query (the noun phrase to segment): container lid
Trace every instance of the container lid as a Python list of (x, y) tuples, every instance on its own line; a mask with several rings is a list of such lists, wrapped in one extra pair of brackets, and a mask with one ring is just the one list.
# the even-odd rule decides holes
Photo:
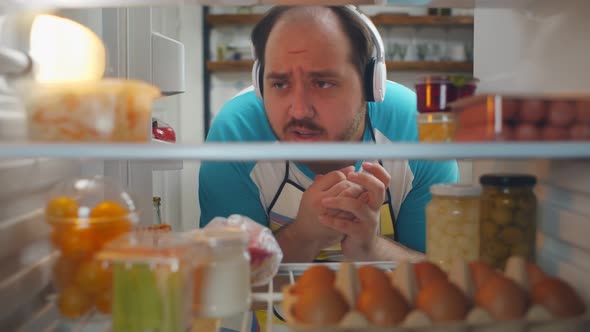
[(485, 174), (480, 177), (480, 182), (482, 185), (495, 186), (534, 186), (536, 183), (536, 177), (531, 175), (521, 174)]
[(218, 248), (222, 248), (228, 246), (247, 246), (248, 242), (248, 236), (247, 232), (241, 230), (235, 227), (216, 227), (211, 229), (205, 228), (201, 231), (208, 244), (212, 249)]
[(445, 183), (441, 184), (437, 184), (430, 187), (430, 191), (433, 195), (448, 196), (460, 197), (473, 196), (479, 196), (481, 192), (481, 187), (477, 186), (468, 185), (452, 183)]
[(187, 262), (195, 259), (198, 251), (198, 247), (195, 242), (174, 233), (144, 230), (140, 230), (125, 234), (106, 244), (104, 248), (99, 252), (97, 256), (99, 260), (114, 262), (120, 262), (132, 264), (170, 264), (177, 266), (182, 262)]
[(89, 178), (81, 177), (68, 179), (55, 185), (50, 191), (45, 210), (46, 220), (52, 224), (63, 223), (81, 226), (87, 226), (93, 223), (112, 222), (124, 219), (135, 224), (138, 220), (138, 212), (134, 202), (130, 195), (116, 182), (104, 177), (97, 176)]

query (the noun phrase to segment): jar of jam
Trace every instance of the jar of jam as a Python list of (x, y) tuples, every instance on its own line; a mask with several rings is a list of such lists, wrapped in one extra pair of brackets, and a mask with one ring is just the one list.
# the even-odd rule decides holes
[(534, 259), (535, 248), (537, 200), (533, 191), (536, 180), (534, 176), (518, 174), (489, 174), (481, 176), (480, 181), (483, 188), (481, 200), (480, 226), (480, 258), (498, 268), (504, 268), (507, 259), (511, 256), (521, 256), (528, 260)]
[(451, 82), (448, 77), (440, 76), (429, 76), (419, 80), (415, 85), (417, 97), (417, 109), (419, 113), (443, 112), (447, 110), (447, 104), (455, 100), (456, 96), (456, 88)]
[(479, 258), (479, 213), (481, 187), (457, 184), (437, 184), (430, 187), (432, 198), (426, 208), (426, 218), (427, 222), (426, 233), (426, 253), (429, 260), (436, 263), (444, 270), (448, 271), (454, 259), (460, 258), (470, 262)]

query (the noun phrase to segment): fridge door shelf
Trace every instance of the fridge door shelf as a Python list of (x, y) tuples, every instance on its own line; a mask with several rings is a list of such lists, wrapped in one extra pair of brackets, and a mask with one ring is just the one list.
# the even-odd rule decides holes
[(307, 144), (303, 143), (237, 143), (173, 144), (123, 144), (33, 143), (0, 143), (0, 158), (21, 158), (36, 157), (78, 159), (83, 158), (113, 160), (193, 160), (216, 161), (290, 160), (358, 160), (363, 159), (400, 160), (489, 159), (590, 159), (590, 142), (540, 142), (498, 143), (494, 142), (478, 143), (402, 143), (388, 144), (332, 143)]

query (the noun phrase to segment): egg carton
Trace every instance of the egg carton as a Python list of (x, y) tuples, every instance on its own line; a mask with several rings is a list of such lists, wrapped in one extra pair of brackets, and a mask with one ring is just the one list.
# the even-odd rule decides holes
[[(368, 331), (417, 332), (462, 332), (466, 331), (481, 332), (543, 332), (558, 331), (577, 332), (590, 331), (590, 311), (586, 304), (586, 312), (576, 317), (564, 319), (555, 317), (546, 309), (542, 306), (537, 304), (530, 306), (522, 319), (507, 321), (496, 321), (487, 310), (475, 305), (467, 314), (463, 321), (448, 323), (434, 323), (426, 313), (415, 307), (416, 298), (418, 293), (415, 271), (412, 263), (401, 260), (393, 271), (386, 272), (392, 284), (402, 295), (410, 306), (410, 310), (401, 323), (394, 327), (379, 327), (374, 325), (359, 311), (355, 308), (356, 300), (360, 293), (360, 282), (355, 264), (346, 262), (340, 263), (336, 271), (334, 286), (342, 295), (346, 301), (350, 309), (337, 324), (330, 326), (317, 326), (305, 324), (298, 320), (293, 313), (294, 306), (298, 299), (298, 295), (293, 292), (295, 284), (284, 285), (282, 289), (282, 311), (290, 331), (298, 332), (323, 331)], [(465, 261), (456, 260), (448, 275), (448, 280), (455, 285), (474, 303), (475, 284), (468, 265)], [(511, 257), (507, 263), (504, 275), (529, 292), (529, 278), (525, 261), (519, 257)]]
[(457, 129), (455, 140), (460, 141), (480, 141), (495, 140), (518, 141), (585, 141), (590, 140), (590, 95), (586, 94), (580, 95), (491, 95), (480, 95), (462, 99), (452, 103), (449, 106), (452, 112), (456, 114)]

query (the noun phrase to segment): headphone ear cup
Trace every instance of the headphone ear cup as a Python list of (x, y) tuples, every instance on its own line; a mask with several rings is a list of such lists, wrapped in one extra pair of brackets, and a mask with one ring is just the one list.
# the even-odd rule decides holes
[(262, 99), (262, 84), (261, 75), (262, 75), (259, 62), (258, 60), (255, 60), (253, 65), (252, 72), (252, 82), (255, 93), (258, 98)]
[(374, 98), (374, 89), (373, 91), (374, 86), (375, 62), (375, 58), (372, 58), (367, 65), (365, 70), (364, 81), (364, 88), (366, 101), (369, 102), (375, 101)]
[(373, 101), (377, 102), (381, 102), (385, 99), (386, 85), (387, 73), (386, 66), (384, 61), (375, 61), (374, 64), (372, 88), (373, 96)]

